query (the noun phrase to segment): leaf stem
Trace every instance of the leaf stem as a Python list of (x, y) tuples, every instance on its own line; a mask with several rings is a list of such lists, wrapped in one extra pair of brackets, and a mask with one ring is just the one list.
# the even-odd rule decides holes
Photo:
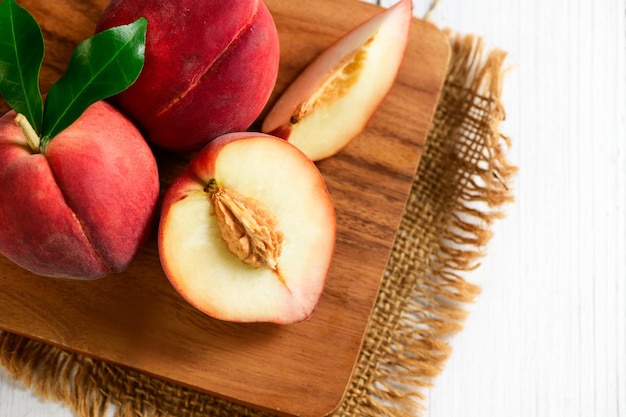
[(22, 114), (18, 113), (15, 118), (15, 122), (20, 129), (22, 133), (25, 137), (28, 144), (33, 153), (40, 153), (40, 147), (41, 143), (40, 139), (38, 135), (26, 117)]

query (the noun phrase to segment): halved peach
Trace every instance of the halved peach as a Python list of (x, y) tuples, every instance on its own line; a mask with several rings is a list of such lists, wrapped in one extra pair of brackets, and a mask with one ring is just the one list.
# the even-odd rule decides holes
[(312, 314), (323, 291), (334, 248), (336, 224), (333, 204), (322, 177), (314, 163), (295, 147), (281, 139), (264, 134), (243, 132), (224, 135), (211, 142), (196, 155), (181, 175), (171, 184), (164, 197), (158, 237), (160, 259), (166, 275), (176, 289), (189, 303), (210, 316), (224, 320), (242, 322), (271, 322), (285, 324), (304, 320)]

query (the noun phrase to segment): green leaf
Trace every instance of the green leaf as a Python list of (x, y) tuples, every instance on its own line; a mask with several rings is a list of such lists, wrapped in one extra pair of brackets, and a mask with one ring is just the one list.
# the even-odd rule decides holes
[(91, 104), (112, 96), (126, 89), (135, 82), (143, 68), (147, 22), (146, 18), (141, 18), (130, 24), (112, 28), (97, 34), (79, 44), (75, 50), (65, 73), (50, 89), (46, 99), (43, 122), (42, 147), (44, 149), (48, 141), (76, 121)]
[(13, 0), (5, 0), (0, 3), (0, 93), (12, 109), (24, 115), (38, 134), (41, 129), (43, 110), (43, 102), (39, 85), (39, 75), (44, 55), (44, 41), (40, 27), (33, 17)]

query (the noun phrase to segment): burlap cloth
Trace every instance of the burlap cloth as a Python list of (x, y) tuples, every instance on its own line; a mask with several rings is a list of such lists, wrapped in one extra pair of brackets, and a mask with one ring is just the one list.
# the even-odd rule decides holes
[[(353, 378), (336, 416), (409, 416), (423, 409), (424, 391), (441, 371), (450, 353), (449, 337), (462, 329), (467, 307), (479, 293), (479, 287), (467, 281), (463, 275), (478, 266), (491, 236), (491, 223), (503, 215), (503, 204), (512, 200), (512, 193), (508, 184), (515, 170), (505, 156), (511, 144), (498, 128), (506, 114), (500, 100), (505, 53), (499, 50), (485, 52), (481, 40), (470, 36), (451, 35), (452, 54), (450, 67), (428, 140), (393, 249)], [(13, 376), (42, 397), (65, 403), (80, 416), (103, 416), (113, 409), (115, 417), (154, 416), (196, 417), (215, 416), (262, 416), (266, 414), (101, 361), (88, 358), (5, 332), (0, 334), (0, 362)]]

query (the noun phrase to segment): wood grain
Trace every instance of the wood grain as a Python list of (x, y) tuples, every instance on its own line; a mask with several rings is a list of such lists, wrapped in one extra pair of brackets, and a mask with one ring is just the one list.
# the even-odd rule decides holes
[[(330, 413), (339, 403), (350, 378), (409, 190), (420, 158), (448, 62), (448, 45), (445, 36), (431, 25), (415, 19), (406, 59), (394, 88), (360, 137), (335, 157), (319, 163), (338, 213), (338, 241), (325, 291), (313, 318), (297, 325), (239, 324), (216, 321), (191, 308), (173, 289), (161, 271), (154, 235), (126, 273), (91, 282), (47, 279), (31, 275), (0, 256), (0, 328), (25, 335), (91, 356), (129, 367), (206, 392), (286, 415), (321, 416)], [(380, 10), (376, 7), (358, 2), (267, 0), (268, 5), (274, 16), (281, 41), (281, 70), (272, 101), (312, 58), (344, 32)], [(44, 92), (63, 70), (76, 43), (90, 35), (104, 1), (67, 0), (56, 2), (22, 1), (43, 27), (47, 51), (42, 77)], [(190, 156), (172, 156), (156, 151), (164, 189)]]

